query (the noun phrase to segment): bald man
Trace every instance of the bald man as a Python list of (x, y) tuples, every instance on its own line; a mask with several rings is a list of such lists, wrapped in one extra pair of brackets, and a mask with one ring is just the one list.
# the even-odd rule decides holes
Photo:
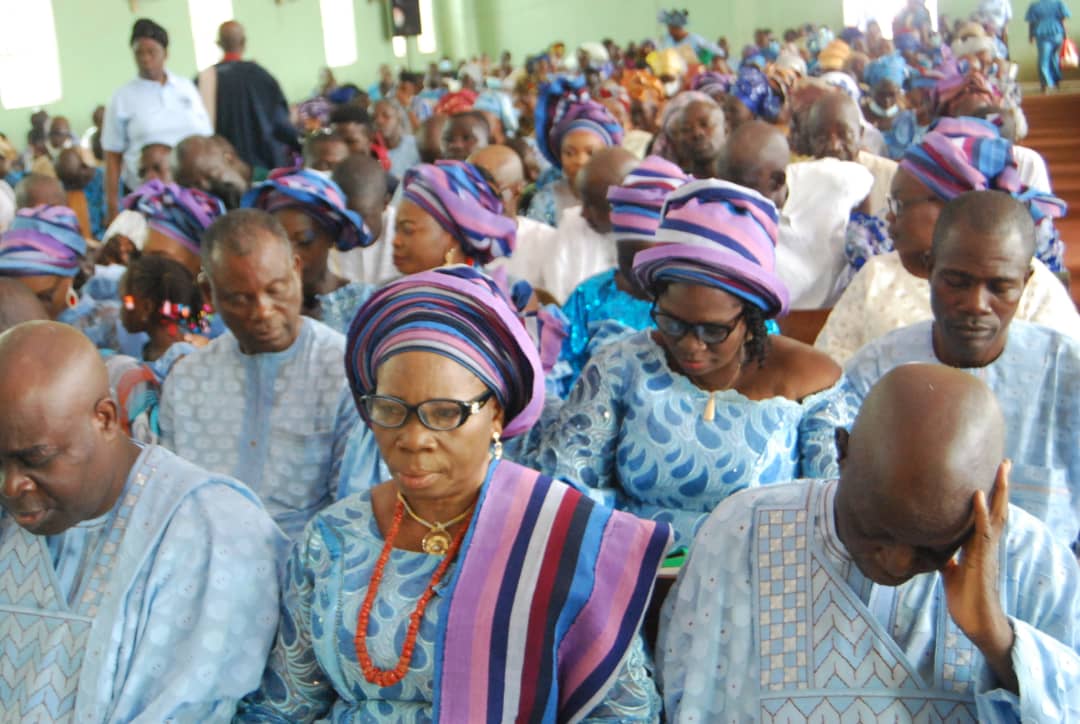
[(278, 623), (278, 574), (287, 542), (251, 491), (237, 481), (205, 471), (156, 446), (139, 447), (124, 434), (103, 363), (93, 345), (77, 330), (54, 322), (26, 322), (0, 336), (0, 462), (3, 472), (0, 500), (0, 658), (4, 718), (13, 721), (229, 721), (239, 698), (257, 686)]
[(985, 381), (998, 397), (1009, 424), (1005, 452), (1013, 460), (1014, 502), (1044, 521), (1061, 542), (1080, 550), (1080, 455), (1076, 454), (1080, 428), (1080, 342), (1056, 330), (1014, 319), (1031, 271), (1030, 265), (1035, 245), (1035, 230), (1028, 208), (1003, 192), (983, 191), (965, 193), (947, 204), (936, 222), (929, 260), (932, 319), (896, 330), (861, 349), (847, 364), (846, 386), (861, 400), (878, 379), (895, 367), (913, 362), (932, 362), (963, 369)]
[(353, 153), (335, 167), (331, 178), (344, 191), (347, 208), (359, 214), (376, 241), (369, 246), (343, 252), (331, 248), (328, 265), (332, 272), (351, 281), (374, 285), (378, 285), (398, 277), (399, 273), (393, 263), (392, 239), (397, 209), (390, 203), (389, 180), (388, 175), (379, 162), (366, 153), (362, 154)]
[(1080, 572), (1074, 556), (1037, 519), (1008, 503), (1015, 480), (1005, 454), (1005, 419), (990, 389), (976, 378), (948, 367), (921, 364), (901, 366), (881, 379), (867, 397), (849, 437), (840, 434), (840, 480), (797, 482), (742, 491), (721, 503), (700, 530), (683, 571), (664, 604), (657, 655), (658, 675), (671, 721), (1075, 721), (1080, 715)]
[(467, 160), (483, 169), (491, 176), (504, 208), (504, 215), (515, 220), (517, 227), (516, 245), (511, 256), (498, 258), (492, 264), (492, 268), (505, 268), (509, 274), (518, 278), (529, 280), (537, 279), (545, 254), (549, 253), (555, 238), (554, 228), (542, 222), (518, 214), (520, 199), (526, 184), (524, 166), (519, 155), (509, 146), (494, 144), (473, 152)]
[(783, 208), (788, 194), (786, 170), (790, 156), (790, 149), (786, 137), (775, 125), (759, 120), (752, 120), (743, 123), (733, 132), (721, 149), (717, 158), (715, 173), (717, 177), (755, 190), (773, 202), (779, 210)]
[(710, 98), (688, 103), (673, 126), (674, 151), (678, 162), (684, 171), (698, 178), (715, 177), (717, 162), (725, 144), (725, 119), (722, 107)]
[(614, 242), (608, 236), (611, 230), (610, 206), (607, 200), (608, 187), (619, 185), (639, 161), (633, 154), (620, 147), (599, 149), (588, 161), (576, 178), (582, 205), (568, 209), (562, 216), (549, 252), (543, 255), (539, 279), (533, 284), (551, 293), (560, 303), (566, 300), (575, 287), (590, 277), (615, 266), (616, 254)]
[(230, 141), (243, 161), (256, 169), (268, 170), (289, 165), (291, 151), (300, 151), (298, 136), (289, 119), (288, 103), (276, 79), (258, 63), (242, 60), (246, 47), (246, 36), (243, 26), (235, 21), (228, 21), (219, 26), (218, 43), (224, 54), (222, 61), (198, 74), (198, 86), (216, 133)]
[(238, 208), (242, 195), (247, 191), (250, 179), (245, 176), (245, 165), (239, 158), (229, 142), (220, 136), (191, 136), (184, 139), (173, 149), (171, 157), (171, 173), (178, 185), (195, 188), (218, 197), (228, 209)]

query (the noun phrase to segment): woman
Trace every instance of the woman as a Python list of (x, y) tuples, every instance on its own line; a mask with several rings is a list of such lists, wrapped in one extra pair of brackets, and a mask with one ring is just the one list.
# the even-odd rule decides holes
[(611, 208), (612, 237), (616, 240), (617, 266), (590, 278), (577, 287), (563, 306), (563, 312), (568, 320), (568, 335), (563, 345), (562, 356), (573, 368), (573, 376), (568, 382), (572, 385), (592, 354), (601, 346), (628, 334), (653, 327), (651, 316), (652, 303), (647, 294), (636, 282), (632, 273), (633, 259), (637, 253), (653, 246), (663, 204), (668, 194), (691, 179), (678, 166), (657, 156), (648, 156), (619, 185), (608, 188), (607, 198)]
[(1029, 42), (1036, 43), (1040, 81), (1044, 94), (1056, 88), (1061, 79), (1060, 56), (1060, 47), (1066, 37), (1065, 20), (1072, 16), (1063, 0), (1036, 0), (1029, 5), (1025, 15), (1025, 20), (1029, 25)]
[(560, 413), (559, 424), (549, 428), (542, 468), (597, 489), (618, 507), (650, 519), (672, 523), (678, 545), (688, 545), (707, 514), (728, 495), (748, 487), (806, 477), (827, 477), (837, 472), (832, 430), (849, 416), (839, 391), (840, 368), (823, 354), (790, 338), (767, 335), (765, 321), (786, 310), (789, 295), (773, 269), (778, 215), (774, 205), (758, 193), (727, 182), (703, 179), (685, 184), (669, 196), (655, 238), (659, 245), (634, 256), (634, 275), (654, 300), (652, 315), (657, 331), (644, 331), (609, 345), (593, 355)]
[[(887, 145), (890, 131), (897, 116), (905, 108), (904, 85), (909, 73), (906, 61), (899, 54), (890, 54), (876, 59), (867, 65), (864, 78), (871, 92), (862, 98), (862, 108), (865, 119), (885, 134)], [(893, 148), (890, 144), (889, 151), (893, 153)]]
[(572, 81), (561, 79), (542, 87), (536, 109), (536, 138), (542, 154), (553, 166), (537, 183), (538, 189), (529, 206), (528, 217), (556, 227), (563, 211), (581, 203), (575, 183), (577, 174), (597, 149), (620, 145), (623, 134), (622, 129), (603, 105), (591, 99), (584, 89), (584, 81)]
[(784, 109), (784, 98), (774, 90), (766, 73), (755, 65), (743, 64), (739, 69), (736, 77), (723, 101), (723, 105), (728, 137), (743, 123), (759, 118), (773, 124), (779, 119)]
[(67, 206), (43, 206), (18, 210), (8, 230), (0, 238), (0, 276), (15, 277), (32, 291), (42, 303), (51, 320), (70, 321), (72, 311), (79, 303), (79, 297), (72, 285), (86, 253), (86, 242), (81, 234), (77, 216)]
[[(393, 264), (404, 276), (453, 264), (465, 264), (482, 267), (511, 253), (516, 242), (516, 222), (502, 214), (502, 204), (492, 185), (478, 166), (460, 161), (442, 161), (432, 165), (422, 164), (408, 171), (403, 182), (403, 197), (396, 216), (393, 244)], [(523, 280), (514, 280), (498, 269), (493, 275), (515, 307), (537, 345), (551, 394), (541, 427), (553, 418), (558, 390), (565, 389), (569, 366), (558, 361), (565, 334), (565, 318), (555, 305), (542, 306), (530, 284)], [(526, 465), (538, 455), (539, 431), (515, 443), (513, 459)], [(529, 448), (528, 454), (517, 445)]]
[(123, 200), (123, 208), (140, 213), (147, 220), (148, 232), (141, 250), (142, 255), (158, 255), (170, 258), (185, 266), (196, 277), (201, 269), (201, 235), (217, 217), (225, 213), (225, 209), (221, 201), (215, 197), (196, 189), (186, 188), (153, 180), (143, 185)]
[[(935, 224), (946, 203), (963, 192), (992, 189), (1004, 191), (1026, 202), (1037, 223), (1038, 238), (1048, 238), (1050, 218), (1062, 212), (1059, 200), (1020, 185), (1010, 143), (999, 136), (996, 127), (980, 119), (940, 119), (923, 139), (905, 153), (892, 183), (887, 234), (880, 233), (870, 249), (865, 238), (849, 238), (848, 256), (861, 267), (833, 309), (814, 345), (841, 363), (846, 363), (862, 346), (895, 329), (931, 318), (928, 262)], [(1050, 326), (1080, 339), (1080, 320), (1064, 286), (1042, 262), (1035, 259), (1015, 317)]]
[(182, 139), (195, 135), (208, 136), (213, 134), (213, 128), (198, 91), (190, 80), (170, 73), (165, 67), (168, 54), (169, 37), (165, 29), (151, 20), (143, 18), (135, 21), (129, 44), (133, 52), (139, 76), (116, 91), (108, 105), (101, 138), (106, 162), (106, 220), (111, 221), (118, 211), (121, 182), (128, 189), (136, 189), (140, 184), (138, 170), (139, 160), (142, 148), (152, 143), (176, 146)]
[(371, 429), (392, 476), (389, 481), (345, 499), (315, 517), (288, 562), (279, 635), (260, 688), (241, 705), (240, 720), (289, 722), (332, 721), (457, 722), (532, 720), (655, 721), (659, 714), (655, 689), (645, 669), (637, 629), (670, 534), (666, 528), (597, 506), (576, 490), (499, 458), (503, 440), (523, 433), (538, 419), (543, 395), (542, 372), (536, 350), (514, 312), (490, 279), (467, 267), (456, 266), (410, 276), (384, 287), (363, 307), (350, 328), (345, 365), (357, 407)]
[(368, 246), (375, 240), (361, 217), (347, 208), (344, 194), (335, 182), (307, 169), (278, 169), (270, 173), (267, 181), (253, 188), (244, 196), (241, 205), (268, 211), (283, 225), (302, 264), (303, 314), (322, 321), (337, 331), (344, 333), (360, 305), (373, 293), (374, 287), (368, 284), (352, 283), (332, 272), (328, 266), (330, 251), (334, 248), (341, 252)]

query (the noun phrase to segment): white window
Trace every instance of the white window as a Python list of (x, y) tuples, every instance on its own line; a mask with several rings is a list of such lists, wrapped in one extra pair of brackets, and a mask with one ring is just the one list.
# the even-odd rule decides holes
[(417, 47), (419, 52), (425, 54), (432, 54), (436, 52), (437, 48), (435, 28), (433, 13), (433, 0), (419, 0), (419, 12), (421, 24), (421, 32), (417, 39)]
[(352, 65), (357, 61), (358, 55), (353, 0), (319, 0), (323, 31), (325, 58), (327, 66), (332, 68)]
[(407, 39), (403, 36), (392, 36), (392, 48), (394, 56), (398, 58), (404, 58), (407, 54)]
[(59, 100), (62, 95), (60, 64), (52, 4), (52, 0), (0, 0), (0, 15), (3, 19), (3, 40), (0, 44), (0, 104), (9, 109), (39, 106)]
[(187, 0), (194, 44), (197, 68), (201, 71), (218, 62), (223, 53), (217, 44), (218, 30), (221, 24), (234, 18), (232, 0)]
[[(893, 20), (906, 6), (908, 0), (843, 0), (843, 10), (844, 26), (849, 27), (857, 27), (865, 31), (867, 23), (872, 20), (877, 21), (885, 38), (892, 39), (892, 26)], [(938, 0), (926, 0), (925, 5), (930, 15), (933, 27), (937, 28), (938, 10)]]

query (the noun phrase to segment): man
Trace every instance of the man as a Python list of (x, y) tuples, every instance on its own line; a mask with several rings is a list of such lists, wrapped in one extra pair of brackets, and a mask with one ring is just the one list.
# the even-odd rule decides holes
[(550, 253), (554, 239), (555, 229), (544, 223), (518, 214), (520, 200), (526, 184), (523, 165), (520, 156), (510, 147), (502, 145), (490, 145), (473, 152), (467, 160), (482, 169), (490, 175), (503, 206), (504, 215), (515, 220), (517, 227), (515, 248), (511, 256), (498, 258), (491, 264), (495, 268), (504, 267), (511, 276), (528, 280), (536, 277), (545, 254)]
[[(871, 196), (875, 180), (870, 171), (855, 161), (858, 156), (859, 112), (855, 103), (841, 93), (825, 92), (811, 107), (806, 128), (806, 138), (813, 156), (811, 160), (790, 164), (785, 170), (788, 192), (784, 203), (777, 249), (777, 272), (789, 289), (792, 310), (815, 310), (830, 308), (839, 295), (838, 284), (847, 265), (845, 250), (847, 226), (853, 210)], [(729, 146), (736, 155), (755, 154), (754, 148), (744, 149), (742, 141), (733, 141)], [(769, 137), (762, 131), (752, 135), (747, 141), (765, 142)]]
[(442, 157), (446, 159), (464, 161), (476, 150), (487, 147), (491, 141), (491, 129), (487, 119), (484, 114), (478, 111), (465, 111), (451, 115), (444, 129), (442, 141)]
[(934, 362), (966, 370), (984, 381), (997, 396), (1009, 422), (1006, 452), (1014, 463), (1012, 478), (1016, 486), (1012, 501), (1044, 521), (1060, 542), (1075, 546), (1080, 530), (1080, 456), (1076, 455), (1080, 415), (1080, 342), (1055, 330), (1013, 319), (1031, 270), (1035, 228), (1026, 206), (1001, 191), (981, 191), (964, 194), (945, 205), (935, 227), (929, 262), (930, 297), (933, 320), (901, 328), (866, 346), (847, 364), (847, 384), (858, 400), (864, 398), (873, 384), (892, 368), (912, 362)]
[(228, 21), (219, 26), (218, 43), (224, 54), (222, 61), (199, 74), (198, 86), (216, 133), (228, 139), (245, 162), (264, 173), (269, 170), (290, 165), (290, 151), (300, 151), (297, 134), (289, 119), (288, 103), (276, 79), (257, 62), (242, 60), (246, 47), (246, 35), (242, 25), (235, 21)]
[(790, 156), (790, 150), (786, 137), (775, 125), (759, 120), (751, 120), (740, 125), (718, 152), (716, 159), (716, 168), (712, 173), (717, 177), (756, 190), (770, 200), (780, 209), (784, 207), (788, 193), (786, 170)]
[(616, 254), (614, 242), (608, 235), (611, 231), (610, 210), (607, 194), (609, 187), (618, 186), (639, 161), (629, 152), (619, 146), (597, 150), (578, 174), (576, 181), (582, 202), (581, 206), (572, 207), (564, 212), (548, 250), (541, 258), (540, 278), (535, 285), (549, 292), (561, 304), (579, 284), (592, 276), (615, 266)]
[(76, 147), (61, 150), (55, 162), (56, 173), (66, 192), (65, 204), (75, 212), (78, 218), (83, 236), (90, 239), (102, 239), (106, 228), (104, 224), (105, 209), (104, 186), (104, 172), (101, 168), (88, 165), (85, 160), (83, 150)]
[(839, 481), (810, 481), (746, 490), (723, 501), (705, 522), (661, 616), (657, 669), (671, 721), (1075, 721), (1080, 715), (1080, 570), (1074, 557), (1033, 516), (1008, 504), (1013, 478), (1009, 461), (1003, 460), (1005, 419), (990, 390), (975, 377), (937, 365), (906, 365), (886, 375), (869, 393), (850, 436), (837, 436), (841, 452)]
[(406, 130), (406, 120), (404, 112), (394, 100), (382, 99), (374, 105), (374, 123), (377, 134), (376, 138), (387, 150), (391, 164), (390, 173), (400, 180), (404, 177), (405, 172), (420, 162), (416, 138)]
[(163, 445), (215, 471), (226, 472), (247, 483), (258, 494), (285, 533), (295, 540), (310, 517), (331, 502), (346, 438), (358, 418), (342, 368), (345, 338), (317, 321), (300, 316), (301, 298), (300, 263), (283, 228), (268, 213), (244, 208), (219, 217), (205, 232), (201, 248), (205, 298), (210, 299), (229, 332), (176, 363), (163, 388), (160, 415)]
[(822, 95), (812, 106), (809, 113), (806, 132), (810, 151), (814, 158), (832, 158), (859, 163), (874, 175), (874, 185), (863, 209), (866, 213), (881, 216), (885, 214), (889, 189), (897, 168), (896, 161), (867, 152), (860, 147), (863, 137), (862, 116), (856, 102), (843, 93), (834, 91)]
[(250, 178), (245, 172), (249, 170), (236, 155), (226, 140), (216, 136), (190, 136), (179, 143), (175, 149), (172, 158), (172, 173), (179, 185), (200, 190), (218, 197), (228, 209), (238, 208), (242, 195), (248, 190)]
[(711, 100), (700, 100), (689, 103), (683, 110), (680, 118), (675, 121), (673, 138), (675, 155), (681, 168), (686, 172), (698, 178), (707, 178), (714, 177), (716, 173), (716, 164), (725, 142), (725, 120), (723, 110), (719, 104)]
[(104, 364), (94, 346), (75, 328), (52, 322), (27, 322), (0, 335), (0, 457), (3, 473), (0, 501), (0, 680), (5, 718), (14, 721), (229, 721), (240, 698), (257, 685), (278, 624), (278, 577), (287, 542), (250, 490), (232, 479), (210, 473), (156, 446), (140, 447), (123, 433)]
[(442, 159), (442, 143), (443, 133), (449, 119), (446, 114), (436, 113), (421, 123), (416, 135), (418, 147), (418, 153), (422, 163), (428, 163), (432, 164)]
[(360, 107), (352, 104), (347, 104), (336, 107), (330, 114), (330, 122), (332, 131), (344, 140), (350, 154), (359, 155), (370, 155), (372, 138), (371, 120), (367, 111)]
[(332, 179), (345, 194), (346, 206), (360, 215), (375, 241), (370, 246), (356, 248), (346, 252), (331, 249), (328, 264), (332, 272), (351, 281), (375, 285), (381, 284), (400, 276), (393, 263), (392, 243), (394, 232), (395, 208), (389, 204), (388, 175), (380, 163), (369, 155), (352, 154), (334, 169)]
[(328, 179), (334, 168), (348, 157), (349, 153), (348, 147), (343, 139), (332, 131), (324, 131), (309, 136), (304, 143), (304, 168), (314, 171)]
[(50, 121), (47, 139), (49, 155), (55, 159), (60, 152), (65, 149), (74, 147), (78, 144), (78, 140), (71, 131), (70, 122), (66, 117), (59, 116), (53, 117)]

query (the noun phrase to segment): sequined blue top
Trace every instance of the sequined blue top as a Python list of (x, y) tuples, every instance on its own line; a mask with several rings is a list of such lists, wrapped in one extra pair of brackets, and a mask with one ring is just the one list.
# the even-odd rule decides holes
[[(560, 413), (559, 424), (551, 427), (542, 462), (544, 471), (598, 490), (598, 496), (637, 516), (669, 523), (674, 528), (676, 545), (689, 545), (701, 522), (720, 501), (744, 488), (806, 477), (826, 478), (837, 474), (834, 428), (847, 423), (854, 412), (840, 382), (799, 402), (781, 397), (753, 401), (733, 389), (709, 393), (669, 367), (663, 350), (646, 330), (603, 347), (587, 365)], [(714, 420), (706, 421), (704, 411), (711, 395), (714, 399)]]

